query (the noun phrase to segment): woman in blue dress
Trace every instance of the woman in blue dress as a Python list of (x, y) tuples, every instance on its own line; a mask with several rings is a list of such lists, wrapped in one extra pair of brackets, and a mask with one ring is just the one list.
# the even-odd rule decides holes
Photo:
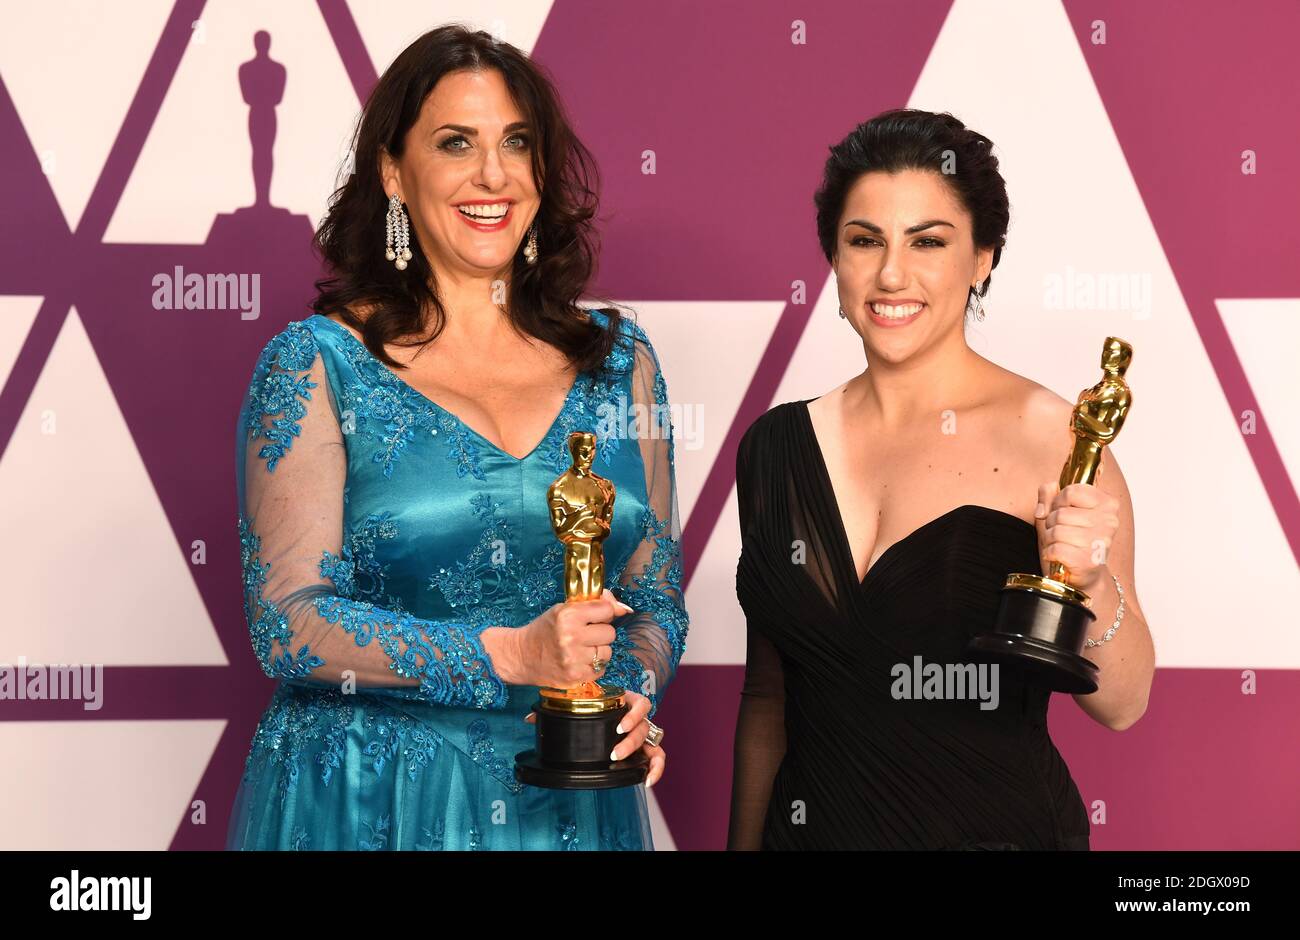
[[(683, 652), (688, 621), (683, 601), (672, 431), (660, 362), (645, 333), (615, 308), (583, 309), (579, 304), (594, 266), (594, 195), (586, 180), (591, 158), (567, 126), (549, 84), (522, 53), (481, 33), (448, 26), (422, 36), (392, 63), (368, 101), (357, 131), (355, 172), (336, 193), (316, 240), (332, 275), (319, 283), (313, 315), (290, 323), (268, 342), (256, 362), (240, 414), (236, 458), (245, 604), (253, 650), (277, 689), (256, 730), (231, 817), (227, 847), (245, 849), (652, 849), (644, 787), (557, 791), (522, 785), (514, 777), (514, 756), (533, 747), (534, 725), (527, 720), (540, 686), (568, 687), (586, 678), (625, 689), (630, 707), (614, 760), (643, 750), (652, 762), (647, 787), (663, 773), (665, 757), (650, 720)], [(593, 430), (599, 439), (593, 469), (617, 487), (611, 531), (605, 543), (607, 591), (599, 600), (563, 605), (563, 550), (550, 525), (545, 489), (569, 464), (568, 435)]]

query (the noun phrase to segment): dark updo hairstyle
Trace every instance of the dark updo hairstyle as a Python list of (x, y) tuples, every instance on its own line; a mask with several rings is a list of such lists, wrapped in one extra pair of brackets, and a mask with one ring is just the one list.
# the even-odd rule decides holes
[[(503, 311), (522, 333), (544, 341), (564, 353), (574, 367), (583, 370), (599, 367), (611, 350), (622, 319), (612, 303), (604, 302), (610, 322), (604, 329), (576, 313), (594, 271), (598, 240), (591, 223), (597, 208), (598, 175), (593, 158), (571, 128), (549, 76), (522, 51), (486, 33), (455, 24), (433, 29), (412, 42), (383, 73), (364, 105), (353, 140), (355, 172), (332, 194), (328, 211), (315, 234), (314, 244), (328, 268), (328, 276), (315, 283), (317, 294), (311, 308), (318, 314), (337, 313), (360, 332), (371, 353), (390, 367), (404, 368), (385, 352), (384, 344), (426, 330), (422, 309), (431, 309), (431, 342), (445, 327), (446, 313), (437, 295), (436, 273), (419, 247), (417, 232), (410, 227), (412, 258), (403, 272), (385, 259), (384, 246), (388, 201), (380, 176), (380, 152), (385, 148), (396, 160), (404, 154), (407, 133), (417, 120), (426, 97), (444, 76), (458, 70), (498, 70), (529, 127), (532, 175), (541, 199), (535, 222), (539, 252), (537, 264), (528, 264), (520, 247), (515, 253)], [(351, 303), (371, 309), (364, 320), (348, 308)]]
[[(882, 113), (856, 127), (847, 137), (830, 149), (821, 186), (814, 196), (819, 242), (828, 261), (834, 260), (839, 224), (848, 191), (865, 172), (877, 171), (892, 173), (910, 169), (929, 170), (942, 175), (972, 218), (974, 243), (977, 248), (993, 247), (992, 269), (998, 265), (1009, 222), (1009, 205), (1005, 182), (998, 169), (998, 158), (992, 154), (992, 142), (947, 112), (937, 113), (914, 109), (896, 109)], [(991, 281), (991, 271), (978, 292), (972, 287), (971, 294), (986, 297)], [(953, 172), (943, 173), (946, 165)]]

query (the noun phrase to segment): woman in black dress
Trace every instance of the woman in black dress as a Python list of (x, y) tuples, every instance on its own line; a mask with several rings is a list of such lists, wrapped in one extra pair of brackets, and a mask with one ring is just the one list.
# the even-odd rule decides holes
[(964, 342), (965, 313), (983, 319), (983, 302), (1005, 241), (1010, 206), (990, 141), (949, 115), (899, 109), (862, 124), (832, 150), (816, 200), (819, 239), (837, 277), (841, 314), (861, 338), (869, 369), (815, 400), (781, 403), (753, 423), (739, 444), (737, 478), (742, 547), (736, 583), (748, 630), (747, 675), (737, 724), (729, 849), (1088, 849), (1089, 814), (1045, 724), (1050, 692), (1003, 667), (957, 696), (916, 696), (912, 673), (969, 662), (965, 643), (992, 626), (1007, 573), (1041, 571), (1054, 559), (1068, 565), (1071, 583), (1091, 595), (1096, 618), (1085, 655), (1101, 668), (1098, 692), (1074, 698), (1093, 719), (1113, 730), (1125, 730), (1145, 712), (1155, 655), (1133, 582), (1133, 517), (1124, 479), (1108, 447), (1096, 485), (1055, 486), (1072, 441), (1072, 402), (979, 356)]

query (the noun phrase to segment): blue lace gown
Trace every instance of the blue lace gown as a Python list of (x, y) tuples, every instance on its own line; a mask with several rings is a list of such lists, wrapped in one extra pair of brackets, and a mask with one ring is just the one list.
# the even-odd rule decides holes
[[(654, 351), (642, 329), (625, 320), (615, 347), (600, 369), (579, 374), (546, 438), (522, 460), (506, 453), (402, 380), (339, 323), (317, 314), (289, 324), (268, 343), (258, 358), (238, 421), (237, 472), (245, 608), (253, 649), (267, 675), (280, 680), (254, 735), (232, 812), (227, 844), (231, 849), (653, 849), (644, 787), (562, 792), (522, 785), (513, 777), (514, 755), (533, 746), (535, 726), (523, 721), (537, 698), (537, 688), (503, 684), (479, 640), (483, 628), (523, 626), (562, 598), (563, 553), (549, 522), (545, 489), (570, 463), (566, 437), (573, 430), (594, 430), (600, 439), (594, 469), (617, 486), (611, 533), (605, 543), (608, 588), (634, 612), (614, 620), (618, 638), (602, 682), (647, 694), (656, 707), (682, 656), (688, 624), (683, 598), (672, 440), (665, 383)], [(611, 320), (600, 310), (585, 313), (607, 329)]]

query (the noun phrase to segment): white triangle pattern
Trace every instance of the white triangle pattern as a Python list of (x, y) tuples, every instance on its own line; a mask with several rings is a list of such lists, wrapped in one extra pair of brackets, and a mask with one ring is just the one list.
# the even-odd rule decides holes
[(391, 0), (382, 4), (350, 4), (351, 12), (379, 75), (415, 39), (435, 26), (454, 22), (476, 29), (482, 29), (528, 53), (532, 52), (552, 7), (552, 0), (453, 0), (438, 4), (436, 19), (431, 19), (429, 4), (420, 0)]
[(0, 541), (0, 585), (6, 598), (6, 616), (0, 620), (0, 661), (57, 664), (146, 665), (228, 665), (227, 660), (190, 571), (188, 548), (179, 545), (76, 309), (70, 311), (0, 463), (0, 493), (6, 494), (6, 538)]
[(0, 750), (22, 758), (0, 763), (0, 850), (99, 850), (166, 851), (180, 826), (192, 825), (192, 800), (204, 800), (207, 825), (220, 825), (230, 794), (195, 792), (227, 722), (222, 720), (104, 721), (0, 721)]
[[(681, 407), (681, 421), (674, 416), (676, 435), (675, 458), (680, 516), (688, 524), (704, 483), (737, 412), (744, 394), (785, 306), (779, 301), (718, 301), (630, 302), (658, 355), (672, 405)], [(743, 616), (735, 596), (735, 567), (739, 549), (739, 532), (733, 491), (691, 579), (686, 600), (693, 624), (708, 626), (691, 632), (684, 664), (729, 663), (744, 658)]]
[(1269, 430), (1284, 464), (1289, 470), (1292, 487), (1300, 487), (1300, 398), (1300, 384), (1297, 380), (1297, 357), (1300, 353), (1300, 298), (1282, 299), (1218, 299), (1216, 304), (1254, 394), (1268, 422)]
[(43, 298), (26, 296), (0, 296), (0, 388), (4, 387), (29, 332), (39, 311)]
[[(133, 100), (172, 7), (170, 0), (142, 0), (129, 4), (107, 4), (94, 0), (62, 0), (48, 4), (5, 4), (0, 40), (0, 72), (68, 227), (75, 231)], [(92, 80), (69, 81), (73, 76), (93, 76)], [(39, 55), (30, 51), (39, 40)]]

